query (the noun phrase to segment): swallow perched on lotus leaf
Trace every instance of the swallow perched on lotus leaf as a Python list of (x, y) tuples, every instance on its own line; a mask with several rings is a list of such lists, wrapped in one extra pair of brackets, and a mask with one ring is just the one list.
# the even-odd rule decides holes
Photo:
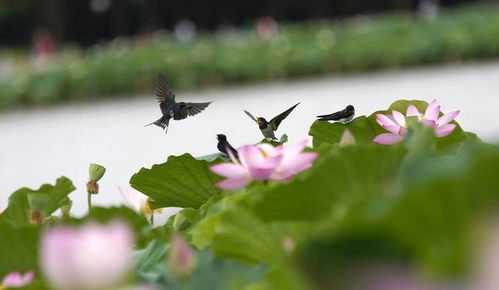
[(266, 139), (267, 138), (274, 140), (277, 139), (274, 133), (278, 128), (280, 124), (293, 110), (296, 106), (300, 104), (301, 103), (298, 103), (293, 106), (287, 110), (277, 116), (273, 118), (269, 121), (262, 117), (255, 118), (252, 114), (245, 110), (244, 111), (248, 116), (258, 124), (260, 130)]
[(155, 121), (145, 126), (148, 126), (153, 124), (165, 130), (166, 135), (168, 128), (170, 119), (179, 120), (185, 119), (189, 116), (195, 115), (203, 111), (211, 102), (198, 103), (186, 102), (175, 102), (175, 94), (170, 87), (167, 82), (165, 77), (160, 73), (157, 80), (156, 91), (156, 98), (159, 103), (162, 114), (162, 117)]
[(229, 153), (230, 152), (237, 160), (238, 158), (238, 153), (236, 149), (228, 142), (226, 135), (222, 134), (217, 134), (216, 137), (218, 141), (217, 148), (219, 151), (225, 154), (230, 156)]
[(348, 105), (345, 109), (331, 114), (317, 116), (318, 120), (321, 121), (328, 121), (330, 120), (339, 122), (343, 124), (345, 124), (351, 122), (355, 115), (355, 110), (353, 106), (352, 105)]

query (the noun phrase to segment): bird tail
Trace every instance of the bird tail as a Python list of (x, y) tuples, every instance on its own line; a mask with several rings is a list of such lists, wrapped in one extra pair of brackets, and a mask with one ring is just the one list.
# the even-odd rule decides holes
[(165, 135), (168, 129), (169, 122), (169, 118), (167, 118), (161, 117), (161, 118), (153, 122), (146, 125), (145, 126), (153, 125), (153, 124), (163, 129), (165, 129)]
[(320, 115), (315, 117), (320, 121), (327, 121), (330, 116), (331, 115)]

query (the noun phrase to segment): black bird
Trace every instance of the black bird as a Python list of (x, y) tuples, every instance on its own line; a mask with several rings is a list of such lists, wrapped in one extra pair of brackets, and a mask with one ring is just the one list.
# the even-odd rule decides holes
[(218, 141), (217, 147), (219, 151), (227, 155), (229, 155), (228, 151), (237, 159), (238, 159), (238, 155), (237, 151), (227, 140), (227, 139), (226, 135), (222, 134), (217, 134), (216, 137)]
[(246, 114), (258, 124), (260, 130), (264, 136), (265, 138), (276, 139), (274, 132), (278, 129), (278, 127), (283, 120), (291, 113), (296, 106), (300, 104), (301, 103), (298, 103), (293, 106), (287, 110), (277, 116), (273, 118), (268, 122), (265, 118), (261, 117), (255, 118), (252, 114), (245, 110), (244, 111)]
[(352, 105), (348, 105), (345, 109), (331, 114), (317, 116), (318, 120), (321, 121), (329, 121), (327, 120), (337, 121), (343, 124), (345, 124), (351, 122), (354, 117), (355, 113), (355, 109)]
[(157, 80), (156, 91), (156, 98), (160, 104), (160, 108), (162, 113), (162, 117), (155, 121), (145, 126), (148, 126), (153, 124), (160, 127), (165, 130), (166, 135), (168, 128), (170, 119), (172, 118), (175, 120), (181, 120), (186, 118), (197, 114), (204, 110), (211, 102), (198, 103), (184, 102), (176, 102), (174, 93), (168, 84), (165, 77), (160, 73)]

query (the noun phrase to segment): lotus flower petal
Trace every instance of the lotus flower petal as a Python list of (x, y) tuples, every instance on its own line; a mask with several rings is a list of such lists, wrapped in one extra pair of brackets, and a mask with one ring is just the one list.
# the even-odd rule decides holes
[(382, 114), (377, 114), (376, 116), (376, 120), (378, 124), (384, 127), (385, 126), (400, 126), (400, 124), (396, 123), (394, 120), (387, 116)]
[(392, 115), (394, 119), (401, 127), (405, 127), (407, 126), (405, 120), (405, 116), (401, 113), (399, 111), (393, 110), (392, 113)]
[(216, 184), (219, 187), (226, 190), (237, 190), (241, 189), (245, 187), (251, 182), (251, 178), (247, 177), (241, 177), (237, 178), (230, 178), (222, 181)]
[(385, 145), (389, 145), (401, 142), (404, 138), (403, 136), (395, 134), (389, 133), (383, 133), (385, 134), (381, 134), (375, 137), (373, 141), (376, 143)]
[(34, 278), (35, 274), (33, 270), (27, 272), (23, 275), (19, 272), (12, 272), (6, 275), (2, 281), (0, 285), (0, 288), (5, 287), (9, 287), (16, 288), (25, 286), (31, 282)]
[(64, 227), (54, 227), (45, 231), (41, 243), (41, 267), (49, 283), (56, 289), (95, 289), (110, 288), (114, 285), (121, 283), (126, 277), (132, 266), (132, 252), (133, 238), (129, 227), (122, 222), (116, 221), (106, 225), (101, 225), (93, 223), (88, 223), (78, 228)]
[(436, 133), (437, 137), (444, 137), (448, 135), (453, 132), (456, 127), (456, 125), (454, 124), (444, 124), (446, 125), (441, 126), (436, 129)]
[(411, 105), (408, 106), (406, 115), (407, 117), (411, 117), (415, 116), (420, 117), (421, 115), (421, 114), (415, 106), (411, 104)]
[(248, 175), (248, 172), (243, 166), (231, 163), (223, 163), (221, 164), (217, 164), (210, 167), (210, 170), (219, 175), (230, 178), (237, 178)]
[(425, 119), (421, 119), (420, 122), (421, 123), (430, 127), (434, 127), (436, 126), (436, 122), (432, 120)]
[(238, 152), (241, 163), (244, 167), (249, 167), (247, 168), (259, 166), (264, 160), (264, 156), (260, 150), (257, 146), (247, 145), (238, 149)]
[(427, 108), (424, 115), (424, 118), (430, 120), (437, 121), (440, 111), (440, 106), (436, 100), (433, 100)]
[(281, 165), (281, 166), (275, 174), (274, 178), (278, 180), (283, 180), (288, 179), (301, 172), (311, 167), (314, 160), (320, 156), (316, 153), (301, 153), (301, 154)]
[(402, 127), (400, 126), (383, 126), (383, 128), (384, 128), (390, 132), (394, 134), (400, 134), (401, 130)]
[(460, 111), (461, 110), (456, 110), (458, 111), (455, 111), (448, 113), (443, 116), (439, 118), (437, 122), (438, 126), (442, 126), (447, 124), (453, 120), (459, 115)]
[(269, 144), (265, 144), (259, 144), (258, 147), (259, 148), (261, 152), (263, 152), (265, 156), (273, 156), (281, 154), (282, 153), (281, 151), (283, 150), (277, 150), (277, 148)]
[(146, 206), (148, 202), (148, 197), (140, 192), (132, 188), (128, 188), (128, 190), (125, 190), (118, 186), (118, 190), (120, 194), (124, 200), (126, 204), (127, 205), (138, 212), (141, 212)]

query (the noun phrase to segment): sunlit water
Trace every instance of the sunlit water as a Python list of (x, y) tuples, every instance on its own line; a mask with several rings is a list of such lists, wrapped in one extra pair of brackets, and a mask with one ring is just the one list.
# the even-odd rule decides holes
[(429, 101), (436, 97), (442, 105), (443, 112), (461, 108), (461, 113), (457, 118), (465, 130), (476, 132), (485, 141), (499, 140), (498, 108), (499, 104), (499, 63), (487, 64), (476, 64), (368, 74), (343, 77), (331, 77), (239, 87), (222, 88), (198, 92), (177, 92), (177, 101), (214, 101), (202, 114), (180, 121), (172, 121), (167, 136), (157, 127), (143, 127), (160, 116), (160, 110), (154, 98), (152, 86), (150, 97), (127, 98), (40, 109), (21, 110), (0, 113), (0, 207), (5, 208), (9, 194), (23, 186), (37, 188), (44, 183), (54, 183), (57, 177), (64, 175), (73, 180), (77, 190), (71, 194), (76, 214), (83, 214), (86, 210), (86, 197), (85, 186), (88, 176), (88, 163), (100, 163), (108, 169), (101, 183), (101, 193), (94, 197), (94, 205), (117, 205), (123, 203), (116, 187), (127, 186), (131, 175), (141, 168), (164, 162), (169, 155), (178, 155), (189, 152), (196, 156), (209, 154), (216, 151), (216, 133), (225, 133), (235, 147), (248, 143), (256, 142), (262, 138), (256, 126), (241, 110), (246, 109), (257, 116), (272, 117), (298, 102), (302, 102), (281, 125), (277, 134), (288, 133), (291, 143), (306, 138), (315, 115), (329, 113), (343, 108), (349, 104), (355, 105), (357, 115), (370, 114), (376, 110), (385, 108), (396, 99), (421, 99)]

